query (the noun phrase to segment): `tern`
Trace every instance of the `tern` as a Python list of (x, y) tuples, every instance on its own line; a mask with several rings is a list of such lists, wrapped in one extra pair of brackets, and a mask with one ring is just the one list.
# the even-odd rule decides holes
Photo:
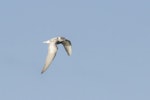
[(48, 50), (48, 52), (44, 66), (41, 72), (42, 73), (43, 73), (48, 69), (55, 57), (58, 49), (57, 45), (60, 44), (62, 44), (64, 47), (69, 57), (72, 53), (72, 50), (71, 41), (67, 39), (64, 37), (56, 37), (54, 38), (53, 38), (49, 40), (42, 42), (45, 43), (49, 45)]

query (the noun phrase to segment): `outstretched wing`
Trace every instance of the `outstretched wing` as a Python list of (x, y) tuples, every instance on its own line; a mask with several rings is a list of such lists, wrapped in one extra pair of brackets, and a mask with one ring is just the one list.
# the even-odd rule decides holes
[(43, 73), (48, 69), (56, 55), (57, 51), (57, 49), (53, 49), (53, 51), (48, 50), (48, 52), (47, 56), (46, 61), (42, 70), (41, 73)]
[(62, 41), (62, 43), (66, 51), (69, 56), (72, 54), (72, 50), (71, 41), (70, 41), (66, 39), (67, 40)]

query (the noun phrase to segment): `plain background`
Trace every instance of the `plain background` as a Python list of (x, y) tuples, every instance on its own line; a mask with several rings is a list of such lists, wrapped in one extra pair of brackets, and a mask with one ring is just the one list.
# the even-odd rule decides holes
[[(97, 0), (1, 0), (0, 3), (0, 74), (0, 99), (3, 100), (150, 100), (150, 45), (150, 1), (148, 0)], [(72, 56), (68, 57), (62, 45), (58, 45), (59, 49), (55, 58), (51, 66), (44, 74), (40, 74), (42, 68), (44, 64), (47, 53), (47, 46), (41, 42), (57, 36), (63, 36), (71, 40), (73, 51)]]

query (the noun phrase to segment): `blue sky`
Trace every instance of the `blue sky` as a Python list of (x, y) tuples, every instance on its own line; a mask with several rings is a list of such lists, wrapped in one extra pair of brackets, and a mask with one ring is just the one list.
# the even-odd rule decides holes
[[(72, 1), (68, 0), (26, 0), (22, 1), (18, 0), (4, 0), (0, 2), (0, 43), (1, 47), (0, 52), (0, 61), (1, 59), (0, 68), (0, 99), (3, 100), (74, 100), (150, 100), (150, 79), (149, 81), (150, 73), (150, 45), (149, 47), (150, 39), (150, 0), (127, 0), (123, 1), (119, 0), (108, 0), (104, 1), (96, 0), (76, 0)], [(68, 57), (63, 47), (59, 45), (59, 49), (57, 55), (49, 69), (44, 74), (40, 74), (42, 68), (44, 64), (47, 53), (47, 46), (41, 42), (56, 36), (63, 36), (71, 40), (73, 48), (73, 52), (72, 56)]]

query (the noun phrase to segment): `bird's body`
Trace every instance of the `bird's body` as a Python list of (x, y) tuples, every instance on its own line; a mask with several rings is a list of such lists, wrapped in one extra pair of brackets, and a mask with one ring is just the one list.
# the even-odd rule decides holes
[(63, 37), (57, 37), (53, 38), (47, 41), (42, 42), (45, 43), (47, 43), (49, 45), (48, 50), (48, 52), (45, 64), (41, 72), (42, 73), (44, 73), (48, 68), (52, 62), (56, 55), (58, 49), (57, 44), (62, 44), (64, 47), (68, 55), (70, 56), (72, 52), (71, 43), (70, 41)]

